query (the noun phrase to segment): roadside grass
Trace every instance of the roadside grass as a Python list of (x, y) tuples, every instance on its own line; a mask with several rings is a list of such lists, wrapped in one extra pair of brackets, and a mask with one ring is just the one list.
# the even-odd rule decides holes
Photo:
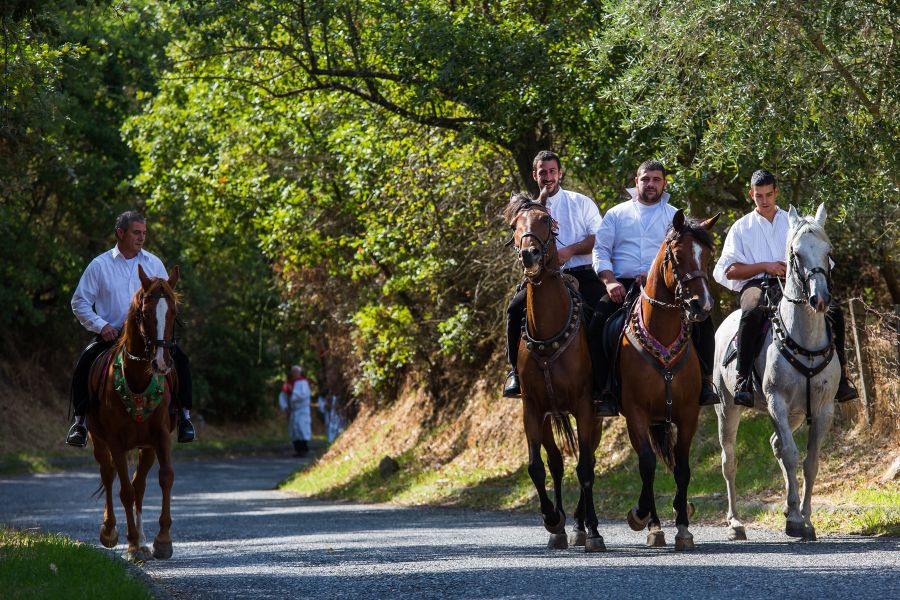
[(129, 574), (126, 565), (89, 545), (80, 543), (59, 535), (0, 528), (0, 596), (15, 600), (59, 598), (89, 598), (96, 600), (146, 599), (152, 600), (153, 596), (145, 584)]
[[(369, 502), (391, 502), (409, 505), (435, 505), (537, 512), (537, 498), (522, 456), (487, 456), (470, 447), (442, 463), (429, 458), (430, 438), (426, 435), (394, 456), (401, 470), (384, 478), (377, 467), (388, 441), (392, 424), (382, 421), (379, 427), (356, 436), (354, 442), (343, 445), (285, 481), (281, 488), (306, 495)], [(772, 426), (767, 415), (744, 416), (737, 438), (737, 482), (739, 518), (746, 523), (756, 523), (778, 529), (783, 527), (784, 486), (781, 472), (770, 445)], [(814, 498), (814, 523), (821, 534), (836, 532), (890, 535), (900, 535), (900, 486), (893, 484), (878, 485), (859, 480), (850, 491), (817, 492)], [(694, 521), (724, 525), (728, 502), (721, 467), (716, 415), (711, 411), (704, 411), (693, 446), (690, 497), (696, 508)], [(598, 451), (594, 494), (599, 517), (623, 520), (627, 510), (636, 504), (641, 488), (636, 456), (630, 448), (604, 452), (603, 443)], [(659, 461), (654, 481), (658, 512), (663, 522), (675, 519), (671, 503), (676, 488), (672, 476)], [(567, 456), (563, 490), (564, 505), (571, 516), (579, 498), (573, 456)], [(603, 434), (618, 446), (628, 445), (621, 429)], [(797, 444), (805, 453), (806, 433), (801, 429), (796, 436)], [(548, 473), (548, 488), (553, 487)]]

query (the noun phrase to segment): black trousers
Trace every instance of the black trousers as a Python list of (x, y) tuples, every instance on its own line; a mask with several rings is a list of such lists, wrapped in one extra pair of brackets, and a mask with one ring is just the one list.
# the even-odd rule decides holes
[[(737, 359), (737, 370), (740, 377), (746, 380), (750, 375), (753, 363), (761, 350), (764, 340), (761, 334), (764, 321), (767, 317), (765, 306), (765, 296), (763, 288), (764, 279), (754, 279), (747, 283), (740, 293), (740, 307), (742, 312), (737, 334), (736, 344), (738, 352)], [(826, 313), (826, 317), (830, 322), (835, 345), (835, 350), (843, 372), (846, 364), (845, 345), (845, 321), (841, 305), (833, 298)]]
[[(99, 355), (112, 346), (115, 342), (106, 342), (98, 335), (83, 351), (77, 360), (70, 385), (70, 397), (74, 410), (74, 414), (81, 417), (85, 416), (89, 407), (89, 395), (88, 386), (91, 366)], [(181, 351), (180, 346), (176, 346), (172, 356), (179, 382), (179, 392), (176, 402), (182, 409), (192, 409), (192, 382), (189, 358)]]
[[(507, 353), (509, 364), (514, 371), (517, 367), (518, 349), (521, 336), (521, 324), (526, 308), (526, 287), (520, 284), (510, 302), (507, 311)], [(591, 266), (586, 266), (562, 271), (578, 279), (579, 285), (579, 292), (582, 297), (586, 309), (585, 322), (590, 323), (597, 303), (605, 293), (605, 287)]]
[[(601, 390), (606, 386), (610, 366), (603, 355), (603, 345), (602, 334), (604, 325), (609, 318), (622, 304), (613, 301), (607, 294), (598, 303), (589, 330), (589, 342), (594, 370), (594, 382), (596, 390)], [(691, 338), (699, 359), (702, 375), (711, 378), (715, 351), (714, 324), (708, 316), (705, 320), (692, 324)], [(624, 287), (626, 292), (631, 289), (635, 280), (631, 278), (623, 278), (618, 280)]]

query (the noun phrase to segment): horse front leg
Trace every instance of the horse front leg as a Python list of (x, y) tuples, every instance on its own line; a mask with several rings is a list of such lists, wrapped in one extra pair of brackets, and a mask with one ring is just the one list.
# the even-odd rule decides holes
[(526, 404), (523, 414), (525, 430), (529, 453), (528, 471), (537, 492), (545, 528), (551, 533), (549, 547), (558, 547), (558, 535), (564, 531), (565, 523), (564, 517), (558, 514), (546, 491), (546, 473), (541, 454), (542, 422)]
[(92, 434), (91, 438), (94, 456), (100, 467), (100, 475), (105, 497), (105, 505), (104, 516), (99, 535), (101, 543), (105, 548), (114, 548), (118, 542), (118, 532), (116, 528), (116, 520), (114, 512), (112, 485), (115, 479), (116, 471), (108, 446), (101, 440)]
[(153, 449), (145, 448), (138, 451), (139, 458), (137, 467), (134, 472), (132, 479), (132, 484), (134, 492), (135, 525), (139, 535), (139, 545), (142, 551), (149, 552), (147, 545), (143, 527), (142, 510), (144, 496), (146, 485), (147, 476), (155, 461), (155, 453)]
[(585, 515), (586, 533), (585, 552), (600, 552), (606, 550), (604, 541), (598, 530), (598, 521), (593, 496), (593, 486), (595, 479), (595, 462), (594, 451), (599, 441), (595, 442), (594, 437), (599, 435), (599, 431), (595, 431), (595, 418), (590, 398), (584, 398), (576, 420), (579, 452), (578, 463), (576, 468), (581, 492), (581, 502)]
[(631, 509), (627, 514), (627, 523), (633, 531), (641, 531), (645, 528), (649, 528), (647, 546), (665, 546), (665, 539), (656, 510), (653, 487), (656, 467), (656, 458), (650, 442), (648, 423), (643, 419), (635, 415), (627, 423), (628, 432), (631, 443), (638, 456), (640, 477), (642, 482), (642, 487), (637, 506)]
[(807, 449), (807, 455), (803, 464), (804, 479), (802, 511), (805, 524), (804, 541), (816, 541), (817, 537), (811, 519), (811, 499), (815, 481), (817, 476), (819, 463), (819, 453), (826, 436), (832, 425), (833, 413), (833, 403), (827, 402), (816, 415), (810, 428)]
[(721, 449), (722, 472), (726, 483), (728, 508), (727, 509), (727, 522), (730, 529), (729, 540), (747, 540), (745, 528), (737, 515), (737, 499), (735, 479), (736, 475), (736, 457), (735, 450), (737, 433), (741, 417), (741, 410), (727, 399), (726, 402), (717, 406), (716, 410), (718, 417), (718, 433)]
[(162, 501), (159, 522), (160, 529), (154, 540), (153, 549), (153, 557), (159, 559), (169, 559), (172, 555), (172, 542), (170, 531), (172, 521), (171, 514), (171, 492), (174, 481), (174, 471), (171, 459), (171, 439), (167, 433), (156, 450), (159, 466), (159, 483), (161, 490)]
[[(547, 455), (547, 461), (554, 487), (554, 510), (559, 517), (563, 527), (565, 523), (565, 515), (562, 498), (562, 481), (564, 473), (564, 461), (562, 453), (554, 438), (550, 419), (545, 419), (543, 427), (543, 446)], [(569, 545), (565, 539), (557, 539), (551, 541), (553, 548), (564, 548)], [(566, 537), (564, 529), (556, 533), (548, 528), (556, 536)]]
[(786, 517), (785, 534), (792, 537), (803, 537), (805, 533), (805, 527), (800, 508), (799, 488), (796, 473), (799, 462), (799, 451), (794, 440), (791, 426), (784, 399), (776, 394), (768, 401), (769, 411), (775, 430), (770, 439), (774, 454), (778, 460), (785, 480), (786, 496), (786, 504), (784, 513)]
[(124, 509), (127, 526), (127, 535), (128, 547), (126, 553), (126, 559), (136, 561), (148, 561), (151, 555), (140, 548), (140, 536), (137, 530), (134, 513), (134, 506), (135, 496), (134, 489), (129, 476), (126, 453), (123, 451), (113, 452), (113, 459), (120, 484), (120, 499)]
[(676, 485), (676, 492), (673, 502), (673, 507), (675, 511), (677, 532), (675, 538), (675, 551), (693, 550), (695, 546), (692, 535), (689, 529), (689, 518), (691, 512), (687, 501), (689, 484), (691, 476), (690, 461), (690, 447), (695, 430), (691, 428), (689, 423), (679, 423), (676, 443), (674, 449), (674, 456), (675, 460), (673, 472)]

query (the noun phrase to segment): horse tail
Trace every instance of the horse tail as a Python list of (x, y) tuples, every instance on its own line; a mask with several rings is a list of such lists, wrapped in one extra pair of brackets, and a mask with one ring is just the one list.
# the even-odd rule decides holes
[(551, 416), (554, 436), (557, 440), (558, 446), (560, 441), (564, 442), (565, 448), (566, 446), (573, 456), (578, 457), (576, 437), (568, 415), (564, 414), (554, 414)]
[(676, 441), (676, 427), (674, 423), (655, 423), (650, 425), (650, 442), (653, 450), (659, 458), (663, 460), (670, 472), (674, 471), (675, 462), (674, 449)]

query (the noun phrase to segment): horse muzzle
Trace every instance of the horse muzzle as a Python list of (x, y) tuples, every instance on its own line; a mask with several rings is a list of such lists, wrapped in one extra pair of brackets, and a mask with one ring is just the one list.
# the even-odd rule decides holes
[(526, 277), (534, 277), (541, 271), (541, 263), (542, 253), (539, 247), (530, 247), (523, 248), (520, 253), (520, 259), (523, 266), (523, 271)]
[(711, 304), (707, 302), (703, 304), (697, 297), (688, 302), (686, 312), (687, 320), (692, 323), (700, 322), (708, 318), (711, 311)]

